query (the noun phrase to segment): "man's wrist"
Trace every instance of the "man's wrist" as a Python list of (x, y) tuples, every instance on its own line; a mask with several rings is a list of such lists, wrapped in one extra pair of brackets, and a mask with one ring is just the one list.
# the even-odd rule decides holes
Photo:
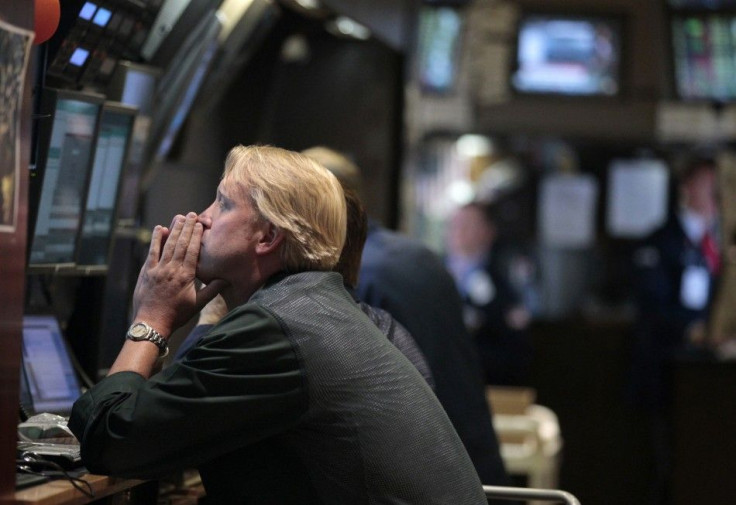
[(167, 338), (157, 331), (149, 324), (140, 320), (138, 320), (131, 325), (126, 334), (126, 339), (136, 342), (140, 342), (147, 341), (152, 343), (158, 347), (159, 351), (159, 359), (168, 356), (169, 348), (167, 342)]

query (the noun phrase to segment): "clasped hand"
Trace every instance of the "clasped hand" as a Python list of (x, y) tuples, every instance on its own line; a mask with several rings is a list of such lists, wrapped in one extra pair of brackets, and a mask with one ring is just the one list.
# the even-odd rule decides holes
[(158, 225), (154, 228), (150, 246), (146, 260), (139, 274), (133, 297), (133, 311), (136, 321), (144, 321), (151, 325), (160, 333), (167, 336), (190, 319), (220, 291), (224, 285), (224, 281), (214, 281), (197, 290), (196, 271), (203, 232), (203, 225), (198, 221), (196, 213), (190, 212), (185, 216), (179, 215), (175, 216), (169, 228)]

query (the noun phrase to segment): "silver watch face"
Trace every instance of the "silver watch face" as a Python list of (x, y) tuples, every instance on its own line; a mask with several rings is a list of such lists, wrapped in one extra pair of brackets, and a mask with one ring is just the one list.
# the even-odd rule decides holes
[(132, 338), (141, 339), (145, 338), (148, 335), (149, 331), (148, 327), (142, 323), (137, 323), (131, 327), (129, 331), (129, 334)]

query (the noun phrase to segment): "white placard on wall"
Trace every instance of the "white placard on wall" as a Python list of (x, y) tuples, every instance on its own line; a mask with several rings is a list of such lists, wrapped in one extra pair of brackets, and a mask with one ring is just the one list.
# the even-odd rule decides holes
[(641, 238), (663, 224), (667, 216), (669, 173), (666, 165), (662, 160), (652, 159), (618, 159), (612, 161), (608, 170), (608, 184), (606, 214), (606, 230), (612, 237), (629, 238)]
[(561, 174), (548, 176), (542, 180), (539, 197), (538, 216), (540, 238), (544, 246), (567, 248), (585, 248), (593, 245), (595, 238), (595, 222), (598, 193), (598, 184), (594, 177), (588, 174), (576, 175)]

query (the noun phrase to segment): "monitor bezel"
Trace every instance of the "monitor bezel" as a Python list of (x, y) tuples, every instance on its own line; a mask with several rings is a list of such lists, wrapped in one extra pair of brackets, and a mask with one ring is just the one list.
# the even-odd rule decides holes
[[(575, 101), (616, 101), (625, 96), (627, 85), (626, 69), (627, 53), (627, 15), (619, 11), (591, 10), (562, 10), (551, 8), (538, 7), (540, 8), (521, 8), (515, 23), (513, 41), (510, 47), (511, 52), (509, 60), (508, 81), (508, 88), (512, 96), (516, 98), (525, 98), (536, 97)], [(573, 21), (578, 20), (605, 22), (615, 30), (618, 37), (616, 74), (617, 88), (616, 92), (610, 94), (602, 93), (567, 93), (551, 91), (520, 90), (513, 84), (514, 77), (519, 68), (518, 52), (523, 22), (533, 17), (542, 17)]]
[(95, 152), (95, 140), (97, 136), (105, 96), (97, 93), (77, 91), (57, 88), (45, 87), (41, 90), (40, 107), (38, 117), (39, 123), (33, 151), (34, 160), (32, 164), (31, 177), (29, 177), (29, 198), (28, 239), (26, 259), (27, 273), (73, 273), (75, 266), (74, 260), (78, 249), (84, 208), (81, 209), (80, 222), (77, 227), (75, 241), (75, 248), (72, 260), (67, 262), (31, 263), (31, 257), (38, 216), (39, 207), (43, 190), (47, 166), (50, 144), (53, 133), (53, 123), (56, 116), (58, 102), (65, 99), (80, 101), (97, 105), (97, 112), (92, 134), (93, 142), (90, 158), (86, 167), (85, 181), (82, 192), (82, 197), (85, 203)]
[(94, 168), (94, 155), (92, 161), (93, 165), (90, 170), (85, 195), (85, 207), (83, 211), (82, 218), (78, 232), (78, 245), (76, 249), (74, 269), (78, 272), (86, 275), (105, 274), (108, 269), (114, 245), (118, 219), (120, 199), (122, 192), (122, 184), (128, 164), (132, 139), (134, 132), (135, 121), (138, 114), (138, 108), (118, 102), (108, 100), (103, 103), (95, 135), (95, 155), (97, 149), (98, 141), (103, 117), (106, 111), (125, 115), (130, 117), (130, 126), (125, 145), (116, 191), (113, 209), (113, 216), (105, 261), (104, 265), (91, 265), (83, 263), (79, 260), (83, 241), (85, 215), (87, 210), (86, 204), (89, 194), (89, 188)]

